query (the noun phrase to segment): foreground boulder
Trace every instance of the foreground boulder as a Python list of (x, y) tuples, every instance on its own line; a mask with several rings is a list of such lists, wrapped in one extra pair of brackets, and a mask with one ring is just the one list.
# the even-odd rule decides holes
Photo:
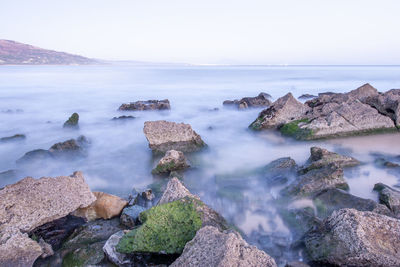
[(96, 198), (94, 202), (87, 207), (77, 209), (73, 214), (73, 215), (77, 216), (82, 217), (89, 221), (95, 220), (100, 218), (105, 219), (109, 219), (114, 217), (119, 216), (124, 208), (128, 203), (127, 201), (117, 196), (109, 194), (102, 192), (93, 192)]
[(400, 252), (398, 248), (400, 241), (400, 221), (390, 217), (366, 211), (358, 211), (354, 209), (343, 209), (335, 212), (322, 223), (323, 224), (309, 232), (305, 237), (305, 243), (307, 251), (312, 261), (322, 264), (329, 264), (341, 266), (400, 266)]
[(271, 105), (271, 101), (268, 99), (272, 97), (268, 94), (264, 93), (260, 93), (258, 96), (254, 97), (247, 97), (243, 98), (240, 100), (227, 100), (223, 102), (223, 105), (227, 106), (232, 105), (236, 106), (239, 109), (244, 109), (252, 107), (263, 107)]
[[(348, 93), (338, 93), (320, 94), (317, 98), (310, 100), (303, 104), (293, 99), (291, 95), (287, 95), (279, 99), (268, 108), (261, 112), (258, 118), (250, 126), (255, 130), (272, 128), (279, 129), (282, 134), (303, 140), (326, 138), (344, 136), (382, 132), (393, 131), (397, 129), (395, 123), (397, 119), (396, 112), (398, 97), (397, 91), (383, 94), (386, 95), (386, 100), (381, 100), (389, 105), (382, 105), (378, 104), (380, 95), (377, 90), (368, 84), (366, 84)], [(382, 109), (386, 107), (388, 108), (383, 113)]]
[(381, 183), (376, 183), (373, 190), (378, 192), (379, 194), (379, 202), (385, 205), (394, 213), (397, 218), (400, 218), (400, 191), (394, 189), (386, 185)]
[(73, 113), (69, 118), (64, 124), (63, 127), (66, 128), (77, 128), (80, 126), (78, 125), (79, 119), (79, 114), (77, 113)]
[(168, 151), (167, 151), (164, 157), (160, 160), (155, 169), (151, 170), (153, 174), (161, 174), (165, 173), (167, 174), (171, 172), (172, 171), (176, 171), (185, 169), (191, 166), (188, 164), (183, 152), (174, 150), (170, 150)]
[(170, 103), (168, 99), (164, 99), (166, 100), (156, 100), (140, 101), (132, 102), (128, 104), (122, 104), (119, 108), (119, 110), (127, 110), (131, 111), (140, 110), (169, 110), (170, 108)]
[(199, 135), (193, 130), (189, 124), (171, 122), (160, 120), (162, 121), (148, 121), (144, 123), (144, 133), (149, 143), (149, 147), (156, 153), (164, 153), (171, 149), (176, 150), (184, 152), (191, 152), (196, 151), (200, 149), (205, 146), (205, 144)]
[(205, 226), (198, 231), (193, 239), (189, 242), (186, 245), (181, 256), (174, 262), (170, 265), (171, 267), (188, 266), (204, 267), (209, 266), (227, 267), (236, 266), (240, 267), (253, 266), (273, 267), (277, 266), (273, 258), (264, 252), (258, 249), (254, 246), (250, 246), (247, 242), (243, 240), (239, 233), (232, 231), (228, 231), (220, 232), (217, 228), (210, 226)]

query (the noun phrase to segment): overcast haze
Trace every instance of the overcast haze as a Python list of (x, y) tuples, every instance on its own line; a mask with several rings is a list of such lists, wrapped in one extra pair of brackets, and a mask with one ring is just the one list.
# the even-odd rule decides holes
[(49, 49), (68, 52), (95, 58), (120, 60), (228, 64), (400, 64), (400, 39), (398, 14), (400, 10), (400, 0), (337, 0), (333, 1), (309, 0), (302, 1), (296, 0), (271, 1), (253, 0), (141, 0), (114, 1), (90, 0), (81, 1), (75, 0), (64, 1), (46, 0), (25, 1), (19, 0), (0, 0), (0, 38), (14, 40)]

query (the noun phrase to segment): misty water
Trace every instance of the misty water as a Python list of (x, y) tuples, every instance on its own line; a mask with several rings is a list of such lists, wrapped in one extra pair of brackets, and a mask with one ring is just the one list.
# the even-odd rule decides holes
[[(282, 220), (273, 202), (282, 187), (269, 187), (265, 180), (251, 172), (280, 157), (292, 157), (300, 166), (308, 159), (310, 146), (319, 146), (357, 158), (365, 164), (345, 171), (345, 177), (350, 186), (350, 192), (355, 195), (376, 200), (377, 196), (372, 190), (374, 183), (381, 182), (393, 186), (399, 183), (400, 174), (375, 166), (373, 152), (393, 156), (400, 155), (400, 134), (391, 134), (346, 138), (311, 142), (298, 142), (272, 131), (256, 133), (249, 130), (248, 126), (262, 109), (239, 110), (221, 106), (225, 99), (239, 99), (246, 96), (255, 96), (262, 91), (271, 94), (274, 100), (290, 91), (296, 98), (304, 93), (315, 94), (322, 92), (344, 92), (357, 88), (368, 81), (380, 91), (400, 87), (400, 66), (333, 66), (315, 67), (221, 66), (172, 66), (101, 65), (94, 66), (0, 66), (0, 137), (9, 136), (19, 133), (27, 135), (25, 140), (0, 144), (0, 172), (15, 169), (19, 171), (17, 177), (0, 179), (0, 187), (17, 181), (26, 176), (35, 177), (69, 175), (78, 170), (83, 171), (86, 180), (93, 191), (102, 191), (126, 197), (131, 193), (133, 188), (144, 189), (154, 183), (161, 184), (160, 178), (151, 176), (151, 171), (159, 158), (153, 156), (143, 132), (143, 122), (151, 120), (164, 120), (189, 123), (209, 146), (203, 151), (187, 156), (192, 166), (184, 175), (183, 181), (191, 192), (200, 196), (203, 201), (219, 212), (241, 231), (247, 240), (277, 259), (302, 259), (301, 251), (290, 250), (284, 246), (291, 240), (291, 232)], [(72, 160), (66, 159), (39, 162), (29, 166), (18, 166), (15, 162), (27, 152), (38, 148), (47, 149), (55, 143), (80, 136), (85, 135), (91, 142), (86, 157)], [(152, 111), (122, 112), (117, 110), (120, 104), (141, 100), (170, 99), (171, 111)], [(74, 112), (79, 112), (79, 130), (65, 129), (61, 125)], [(113, 116), (132, 115), (136, 119), (123, 121), (112, 121)], [(272, 237), (282, 241), (281, 250), (268, 244)]]

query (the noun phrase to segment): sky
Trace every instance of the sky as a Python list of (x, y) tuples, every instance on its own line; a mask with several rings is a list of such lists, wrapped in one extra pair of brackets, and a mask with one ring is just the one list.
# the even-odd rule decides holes
[(400, 64), (400, 21), (398, 17), (400, 10), (400, 0), (111, 0), (0, 0), (0, 39), (7, 39), (30, 44), (44, 48), (78, 54), (89, 57), (111, 60), (129, 60), (159, 62), (174, 62), (200, 64)]

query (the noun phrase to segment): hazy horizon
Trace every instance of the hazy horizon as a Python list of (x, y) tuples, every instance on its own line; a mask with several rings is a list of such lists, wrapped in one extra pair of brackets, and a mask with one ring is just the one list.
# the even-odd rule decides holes
[(370, 0), (338, 1), (331, 2), (312, 0), (301, 1), (287, 0), (277, 2), (256, 0), (244, 1), (235, 1), (221, 0), (217, 2), (208, 0), (200, 2), (188, 0), (172, 0), (167, 2), (158, 0), (140, 1), (127, 1), (119, 0), (114, 2), (89, 0), (82, 3), (78, 1), (56, 2), (48, 0), (31, 1), (1, 1), (0, 6), (0, 38), (29, 44), (42, 48), (82, 55), (87, 57), (108, 60), (201, 64), (262, 65), (398, 65), (400, 61), (400, 37), (396, 34), (397, 28), (396, 14), (400, 7), (400, 2), (395, 0), (375, 1)]

